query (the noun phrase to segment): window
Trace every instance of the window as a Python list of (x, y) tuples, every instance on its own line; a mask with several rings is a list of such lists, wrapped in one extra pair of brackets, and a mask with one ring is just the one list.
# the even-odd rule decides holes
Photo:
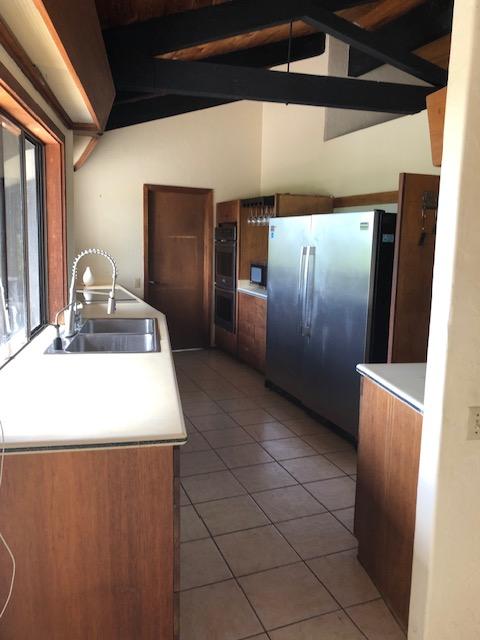
[(32, 335), (41, 327), (45, 320), (45, 289), (44, 244), (42, 217), (42, 172), (43, 147), (18, 126), (0, 114), (0, 366), (26, 344)]

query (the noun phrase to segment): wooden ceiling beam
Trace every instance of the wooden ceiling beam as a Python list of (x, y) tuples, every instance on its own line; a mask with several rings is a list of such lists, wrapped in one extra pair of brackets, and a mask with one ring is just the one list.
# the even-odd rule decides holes
[(410, 11), (426, 2), (428, 0), (384, 0), (375, 7), (355, 21), (358, 26), (368, 30), (375, 30), (399, 18)]
[(317, 0), (309, 0), (304, 19), (307, 23), (355, 48), (385, 64), (389, 64), (413, 76), (438, 87), (446, 86), (447, 82), (447, 75), (446, 71), (429, 62), (410, 53), (404, 49), (403, 45), (390, 41), (377, 32), (368, 32), (344, 19), (322, 8)]
[(412, 114), (426, 108), (426, 97), (434, 89), (422, 86), (385, 83), (264, 70), (202, 62), (190, 62), (153, 59), (137, 63), (133, 62), (114, 72), (117, 89), (123, 91), (166, 92), (181, 95), (193, 95), (205, 98), (227, 100), (250, 100), (384, 112), (403, 114)]
[[(377, 33), (385, 40), (389, 41), (396, 46), (400, 46), (405, 50), (412, 51), (445, 36), (451, 32), (453, 12), (453, 0), (442, 0), (433, 5), (429, 2), (420, 6), (393, 22), (381, 28)], [(364, 52), (353, 47), (350, 49), (348, 74), (352, 77), (358, 77), (381, 66), (382, 62)]]
[[(151, 56), (155, 56), (226, 38), (235, 36), (302, 19), (306, 7), (310, 6), (310, 0), (237, 0), (218, 5), (171, 15), (156, 19), (104, 31), (104, 37), (110, 59), (120, 51), (131, 51)], [(321, 5), (331, 11), (338, 11), (366, 3), (369, 0), (323, 0)]]

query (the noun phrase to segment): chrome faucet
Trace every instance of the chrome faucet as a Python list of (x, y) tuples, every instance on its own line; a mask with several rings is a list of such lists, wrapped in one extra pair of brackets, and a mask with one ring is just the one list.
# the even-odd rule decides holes
[(68, 312), (65, 316), (65, 337), (72, 337), (75, 333), (76, 297), (76, 283), (78, 263), (85, 255), (97, 255), (102, 256), (108, 260), (112, 267), (112, 284), (108, 299), (107, 312), (109, 315), (115, 312), (116, 307), (115, 296), (115, 290), (117, 274), (117, 269), (116, 264), (112, 256), (103, 250), (99, 249), (91, 248), (82, 251), (77, 255), (73, 262), (72, 269), (72, 277), (70, 285), (68, 304), (67, 306)]

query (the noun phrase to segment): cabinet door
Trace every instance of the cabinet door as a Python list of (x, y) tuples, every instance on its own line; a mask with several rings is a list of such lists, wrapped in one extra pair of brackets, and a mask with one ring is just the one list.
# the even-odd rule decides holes
[(363, 379), (360, 415), (357, 490), (355, 514), (355, 534), (359, 542), (358, 557), (402, 627), (407, 629), (410, 596), (420, 447), (422, 422), (423, 416), (368, 379)]
[[(435, 247), (435, 231), (436, 209), (426, 210), (424, 224), (422, 221), (423, 194), (432, 194), (430, 205), (434, 204), (439, 192), (439, 176), (410, 174), (401, 174), (400, 181), (399, 209), (397, 222), (389, 340), (389, 362), (424, 362), (426, 359), (429, 331), (433, 270)], [(423, 223), (426, 231), (423, 243), (419, 245)]]
[(240, 200), (231, 200), (233, 201), (222, 202), (217, 204), (217, 208), (216, 221), (217, 225), (221, 223), (229, 222), (232, 223), (239, 223), (240, 209)]

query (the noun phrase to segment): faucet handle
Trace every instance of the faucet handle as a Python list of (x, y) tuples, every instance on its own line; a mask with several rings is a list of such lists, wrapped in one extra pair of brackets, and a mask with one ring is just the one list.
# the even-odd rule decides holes
[(107, 307), (107, 311), (108, 315), (109, 315), (113, 314), (116, 310), (116, 302), (115, 298), (110, 295), (109, 295)]

